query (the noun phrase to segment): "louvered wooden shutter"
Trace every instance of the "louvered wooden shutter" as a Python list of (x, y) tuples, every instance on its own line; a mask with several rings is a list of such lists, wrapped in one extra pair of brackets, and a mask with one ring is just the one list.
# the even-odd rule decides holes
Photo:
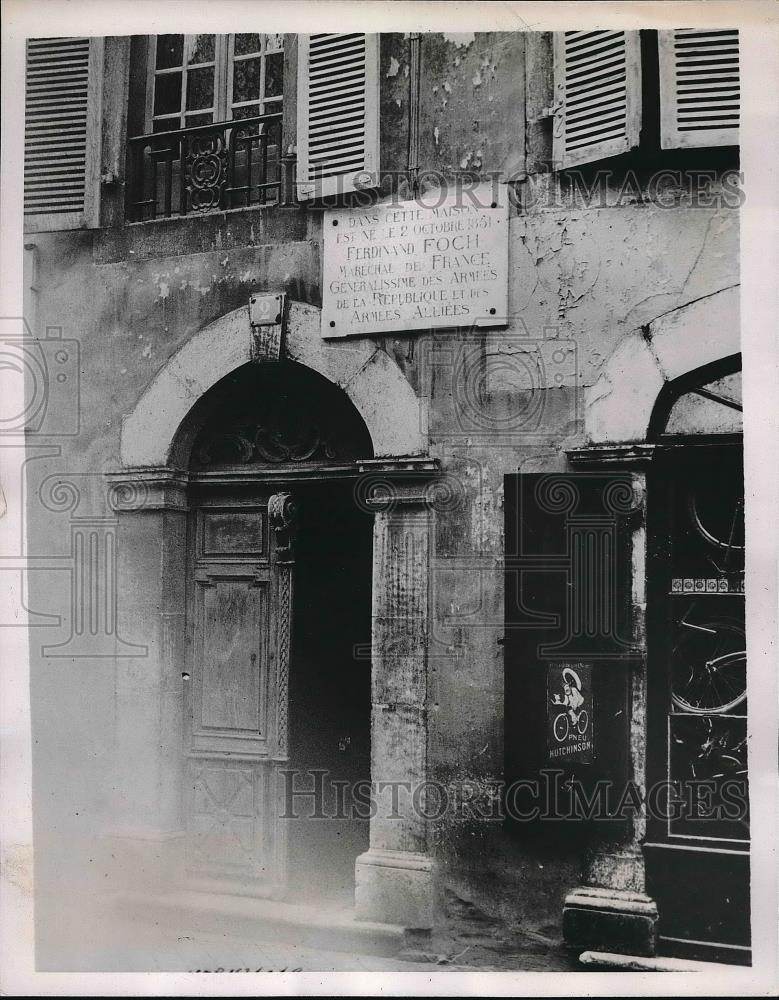
[(26, 217), (34, 217), (40, 224), (38, 228), (61, 229), (93, 224), (93, 213), (96, 201), (99, 167), (99, 110), (96, 99), (100, 85), (99, 60), (100, 40), (82, 37), (28, 39), (27, 46), (25, 107), (25, 144), (24, 211)]
[(564, 168), (601, 159), (624, 152), (638, 145), (640, 128), (641, 100), (640, 45), (639, 32), (597, 30), (555, 33), (554, 40), (555, 106), (553, 152), (555, 163)]
[(378, 183), (378, 36), (367, 34), (314, 34), (299, 37), (298, 78), (298, 198), (306, 199), (373, 187)]
[(740, 99), (738, 30), (678, 29), (658, 32), (661, 110), (661, 148), (707, 147), (738, 144)]

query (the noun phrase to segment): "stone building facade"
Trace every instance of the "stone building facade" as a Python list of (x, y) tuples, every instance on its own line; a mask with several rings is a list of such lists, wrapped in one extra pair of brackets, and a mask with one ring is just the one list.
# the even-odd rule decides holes
[[(426, 931), (445, 923), (453, 900), (575, 948), (744, 960), (748, 953), (748, 847), (743, 820), (703, 838), (636, 813), (613, 822), (506, 819), (505, 786), (555, 768), (546, 726), (552, 664), (573, 669), (590, 702), (593, 747), (561, 767), (565, 780), (603, 778), (644, 791), (659, 778), (721, 773), (700, 763), (716, 743), (733, 776), (746, 780), (736, 732), (743, 720), (743, 543), (733, 535), (740, 490), (738, 33), (596, 31), (565, 33), (172, 36), (33, 40), (28, 51), (24, 349), (44, 373), (45, 405), (33, 404), (24, 440), (31, 662), (38, 933), (56, 921), (61, 892), (142, 891), (151, 900), (187, 891), (284, 899), (349, 899), (357, 920)], [(328, 336), (324, 227), (334, 211), (368, 217), (378, 203), (403, 205), (474, 190), (478, 180), (507, 211), (507, 314), (490, 323)], [(732, 696), (721, 702), (677, 694), (679, 599), (711, 629), (726, 629)], [(672, 492), (691, 468), (708, 490), (713, 558), (683, 552), (681, 522), (660, 515), (693, 509)], [(565, 593), (538, 576), (542, 569), (584, 601), (609, 565), (604, 603), (566, 627)], [(586, 528), (613, 545), (606, 563), (574, 565), (570, 539)], [(533, 630), (546, 622), (584, 640), (541, 654)], [(707, 918), (683, 912), (682, 880), (708, 893)], [(571, 484), (592, 521), (577, 521)]]

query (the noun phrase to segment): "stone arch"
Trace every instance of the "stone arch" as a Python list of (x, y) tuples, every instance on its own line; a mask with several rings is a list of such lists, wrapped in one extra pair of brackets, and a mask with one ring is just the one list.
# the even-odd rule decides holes
[[(359, 411), (370, 433), (376, 458), (419, 456), (426, 451), (425, 412), (418, 397), (393, 359), (369, 340), (327, 342), (320, 337), (320, 308), (303, 303), (291, 302), (285, 336), (285, 356), (314, 370), (344, 390)], [(159, 467), (170, 464), (177, 432), (195, 403), (220, 379), (250, 361), (251, 330), (247, 305), (220, 317), (189, 339), (165, 364), (142, 395), (132, 412), (123, 419), (120, 450), (121, 465), (126, 468)]]
[(738, 353), (740, 349), (739, 286), (733, 285), (691, 302), (658, 317), (646, 326), (632, 332), (622, 340), (605, 364), (597, 381), (585, 394), (584, 405), (585, 433), (588, 443), (597, 444), (642, 442), (646, 440), (656, 400), (666, 385), (684, 374)]

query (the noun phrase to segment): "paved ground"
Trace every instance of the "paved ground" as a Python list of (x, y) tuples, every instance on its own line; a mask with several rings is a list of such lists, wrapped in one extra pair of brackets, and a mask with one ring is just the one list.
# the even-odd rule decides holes
[[(244, 942), (230, 941), (214, 936), (200, 935), (191, 939), (134, 941), (130, 948), (127, 944), (95, 950), (88, 959), (94, 971), (107, 969), (130, 972), (274, 972), (397, 971), (430, 971), (431, 965), (373, 956), (355, 955), (304, 948), (282, 942)], [(88, 957), (82, 953), (80, 961)]]
[(304, 971), (308, 972), (373, 971), (431, 972), (460, 970), (479, 971), (586, 971), (558, 942), (536, 934), (507, 929), (486, 918), (462, 920), (449, 925), (446, 931), (412, 941), (397, 956), (386, 957), (300, 946), (288, 940), (263, 940), (261, 931), (249, 938), (236, 936), (228, 926), (225, 933), (190, 929), (183, 931), (160, 921), (144, 920), (142, 915), (129, 916), (73, 904), (69, 911), (48, 911), (48, 919), (38, 926), (38, 971), (129, 972)]
[(309, 971), (316, 972), (343, 971), (399, 971), (430, 970), (429, 964), (365, 955), (355, 955), (304, 947), (281, 941), (242, 940), (218, 934), (196, 933), (177, 937), (176, 932), (141, 924), (135, 921), (112, 922), (110, 926), (87, 917), (81, 912), (77, 920), (49, 926), (39, 934), (38, 971), (125, 972)]

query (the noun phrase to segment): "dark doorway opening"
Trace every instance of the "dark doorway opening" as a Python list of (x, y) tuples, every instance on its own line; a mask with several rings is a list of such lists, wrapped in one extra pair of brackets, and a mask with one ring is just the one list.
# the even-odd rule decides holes
[[(219, 382), (196, 404), (180, 430), (174, 455), (192, 471), (192, 498), (190, 630), (197, 641), (193, 647), (186, 811), (194, 876), (218, 881), (219, 889), (317, 903), (354, 905), (354, 861), (368, 846), (370, 768), (372, 515), (356, 503), (352, 481), (360, 461), (374, 457), (370, 435), (357, 409), (343, 390), (313, 370), (285, 360), (274, 364), (246, 364)], [(354, 808), (355, 790), (362, 791), (365, 805), (359, 812)]]
[(678, 957), (750, 964), (750, 845), (748, 800), (746, 650), (744, 576), (744, 487), (741, 442), (669, 447), (656, 455), (650, 505), (649, 598), (650, 605), (647, 786), (665, 790), (648, 817), (645, 853), (648, 892), (659, 905), (659, 953)]
[(289, 711), (290, 715), (289, 774), (284, 778), (287, 804), (291, 789), (314, 791), (309, 795), (293, 795), (291, 810), (298, 818), (288, 820), (289, 898), (338, 901), (353, 905), (355, 860), (368, 846), (368, 810), (366, 805), (370, 776), (372, 515), (358, 508), (348, 481), (296, 485), (300, 514), (296, 545), (295, 590), (290, 667)]

